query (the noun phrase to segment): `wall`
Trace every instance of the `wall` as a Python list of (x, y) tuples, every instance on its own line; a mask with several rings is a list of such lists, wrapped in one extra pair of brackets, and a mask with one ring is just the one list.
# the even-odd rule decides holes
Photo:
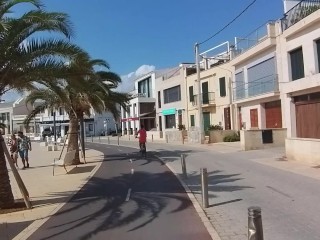
[(164, 137), (165, 135), (164, 139), (167, 140), (168, 140), (169, 144), (171, 142), (182, 142), (182, 139), (185, 134), (186, 136), (186, 131), (172, 130), (166, 130), (168, 131), (164, 131)]
[(318, 139), (293, 138), (287, 138), (285, 142), (286, 150), (286, 157), (290, 160), (294, 160), (319, 165), (320, 163), (320, 140)]
[(285, 140), (287, 132), (287, 129), (272, 129), (273, 133), (273, 143), (267, 144), (263, 144), (262, 141), (262, 130), (241, 130), (240, 132), (241, 146), (242, 150), (248, 151), (249, 150), (261, 149), (274, 147), (278, 147), (285, 146)]
[(209, 143), (212, 143), (223, 142), (223, 138), (226, 136), (236, 133), (236, 131), (232, 130), (213, 130), (215, 131), (210, 131), (209, 134)]

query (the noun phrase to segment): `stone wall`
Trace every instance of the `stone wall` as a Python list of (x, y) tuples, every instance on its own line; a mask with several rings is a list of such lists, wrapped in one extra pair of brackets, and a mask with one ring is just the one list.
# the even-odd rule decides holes
[(237, 132), (238, 131), (230, 130), (214, 130), (209, 132), (209, 142), (212, 143), (223, 142), (223, 138), (226, 136), (231, 135)]
[(285, 142), (286, 157), (290, 160), (294, 160), (319, 165), (320, 163), (320, 139), (295, 138), (287, 138)]
[[(287, 129), (260, 129), (258, 130), (241, 130), (240, 133), (241, 148), (246, 151), (251, 150), (261, 149), (274, 147), (278, 147), (285, 146), (285, 141), (287, 134)], [(262, 131), (264, 130), (272, 130), (273, 138), (273, 143), (265, 143), (264, 145), (262, 138)]]

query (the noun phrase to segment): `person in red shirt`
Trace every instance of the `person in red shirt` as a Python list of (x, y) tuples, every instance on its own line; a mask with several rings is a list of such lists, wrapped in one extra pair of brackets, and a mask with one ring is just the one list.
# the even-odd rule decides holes
[(145, 143), (146, 143), (147, 134), (143, 124), (141, 124), (141, 128), (137, 133), (136, 138), (138, 134), (139, 136), (139, 145), (140, 149), (144, 149), (144, 151), (146, 151), (146, 147)]

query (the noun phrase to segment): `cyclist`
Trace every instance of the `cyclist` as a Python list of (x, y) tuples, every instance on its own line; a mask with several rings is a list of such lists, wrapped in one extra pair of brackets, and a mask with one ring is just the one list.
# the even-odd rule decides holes
[(139, 135), (139, 144), (140, 150), (143, 154), (143, 151), (145, 154), (146, 150), (146, 142), (147, 134), (143, 124), (141, 124), (141, 129), (137, 132), (136, 137)]

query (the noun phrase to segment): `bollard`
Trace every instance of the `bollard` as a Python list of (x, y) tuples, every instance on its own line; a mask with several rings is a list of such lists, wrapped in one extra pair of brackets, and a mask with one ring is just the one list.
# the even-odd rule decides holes
[(184, 144), (184, 136), (182, 136), (182, 144)]
[(168, 143), (168, 135), (166, 135), (166, 143)]
[(181, 154), (181, 164), (183, 177), (186, 179), (187, 177), (187, 172), (186, 168), (185, 155), (183, 154)]
[(129, 135), (129, 142), (130, 140), (130, 133)]
[(99, 143), (101, 143), (101, 139), (99, 134)]
[(208, 197), (208, 185), (207, 172), (207, 168), (203, 168), (200, 170), (201, 174), (201, 185), (202, 203), (202, 207), (204, 208), (208, 208), (209, 204)]
[(248, 210), (248, 240), (263, 240), (263, 231), (261, 213), (261, 208), (259, 207), (249, 207)]
[(152, 135), (152, 143), (153, 141), (153, 133)]
[(93, 135), (91, 135), (91, 140), (93, 143)]
[(110, 144), (110, 137), (108, 135), (108, 144)]
[(118, 147), (119, 145), (119, 134), (118, 136)]

